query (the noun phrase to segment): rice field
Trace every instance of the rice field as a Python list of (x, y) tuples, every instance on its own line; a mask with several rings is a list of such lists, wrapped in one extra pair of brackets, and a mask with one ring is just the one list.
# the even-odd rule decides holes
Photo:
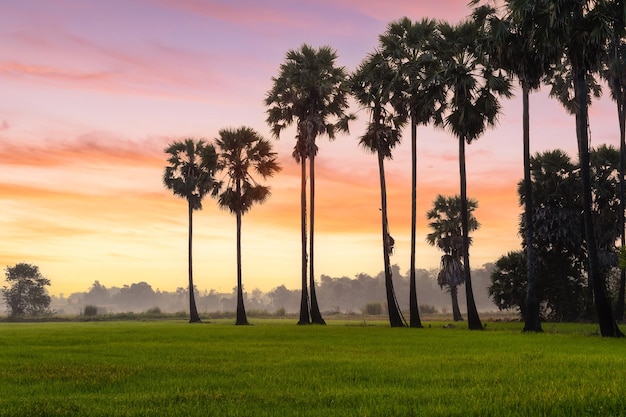
[(488, 323), (486, 331), (468, 331), (464, 323), (447, 329), (442, 322), (426, 323), (424, 329), (392, 329), (384, 322), (331, 320), (327, 326), (296, 326), (292, 320), (251, 320), (253, 326), (234, 326), (231, 320), (215, 320), (210, 323), (190, 324), (184, 321), (29, 323), (0, 323), (0, 416), (534, 416), (626, 416), (626, 340), (599, 338), (596, 325), (568, 324), (544, 324), (545, 334), (521, 334), (521, 323)]

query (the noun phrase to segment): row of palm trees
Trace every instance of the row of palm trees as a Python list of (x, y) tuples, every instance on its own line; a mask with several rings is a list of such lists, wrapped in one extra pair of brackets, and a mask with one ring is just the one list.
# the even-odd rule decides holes
[[(409, 323), (411, 327), (421, 327), (415, 284), (416, 173), (417, 126), (430, 124), (447, 129), (457, 138), (459, 147), (460, 208), (462, 248), (461, 253), (466, 294), (469, 329), (483, 329), (475, 304), (471, 282), (469, 252), (470, 209), (468, 205), (464, 147), (480, 137), (488, 127), (495, 125), (501, 108), (500, 99), (511, 97), (512, 80), (516, 78), (522, 88), (523, 104), (524, 184), (530, 190), (529, 93), (551, 80), (553, 94), (575, 115), (582, 177), (587, 251), (589, 255), (589, 279), (593, 284), (597, 314), (603, 336), (621, 336), (606, 295), (604, 278), (599, 270), (591, 209), (592, 197), (589, 174), (588, 106), (591, 102), (588, 85), (598, 73), (606, 78), (618, 108), (621, 137), (622, 170), (620, 178), (624, 182), (624, 110), (626, 78), (624, 68), (626, 11), (623, 0), (505, 0), (501, 7), (495, 2), (472, 0), (473, 14), (457, 26), (429, 19), (413, 22), (407, 18), (392, 22), (379, 38), (379, 45), (352, 74), (335, 64), (337, 53), (327, 45), (318, 49), (307, 45), (289, 51), (265, 99), (268, 125), (276, 138), (290, 125), (297, 129), (293, 157), (301, 166), (301, 196), (302, 290), (299, 324), (324, 323), (315, 294), (314, 243), (316, 138), (323, 135), (331, 139), (348, 130), (348, 123), (355, 118), (348, 110), (350, 95), (371, 115), (366, 130), (359, 140), (363, 147), (377, 155), (380, 176), (382, 241), (388, 309), (391, 327), (407, 325), (398, 305), (391, 277), (390, 258), (394, 242), (389, 232), (387, 213), (384, 160), (389, 159), (405, 125), (410, 122), (412, 148), (412, 206)], [(527, 226), (523, 244), (527, 252), (528, 272), (527, 310), (524, 331), (541, 331), (535, 285), (531, 199), (526, 199), (524, 211)], [(198, 190), (189, 200), (191, 239), (191, 211), (199, 207), (202, 196)], [(240, 197), (232, 198), (238, 202), (231, 211), (239, 216), (246, 211)], [(242, 196), (235, 180), (230, 183), (233, 196)], [(279, 169), (268, 146), (274, 166), (268, 176)], [(230, 200), (222, 194), (220, 205), (228, 206)], [(256, 201), (261, 201), (268, 195), (260, 192)], [(166, 186), (175, 190), (174, 184), (165, 179)], [(207, 189), (217, 193), (215, 184)], [(177, 158), (169, 161), (174, 167)], [(199, 175), (194, 181), (203, 181)]]
[[(392, 150), (399, 141), (401, 129), (409, 122), (411, 127), (412, 157), (412, 204), (410, 289), (410, 326), (421, 327), (415, 289), (416, 159), (417, 126), (430, 124), (446, 128), (458, 139), (463, 268), (465, 275), (468, 323), (470, 329), (483, 329), (472, 293), (469, 256), (469, 217), (465, 165), (465, 146), (481, 136), (486, 128), (495, 124), (500, 111), (500, 98), (510, 98), (513, 78), (520, 83), (523, 100), (524, 184), (530, 190), (529, 92), (539, 88), (545, 80), (552, 80), (552, 93), (575, 114), (583, 181), (586, 240), (590, 259), (588, 275), (593, 284), (597, 314), (603, 336), (621, 336), (606, 296), (604, 278), (599, 272), (591, 211), (592, 197), (589, 176), (588, 127), (589, 83), (597, 73), (607, 79), (620, 116), (621, 152), (624, 159), (625, 36), (624, 25), (626, 10), (623, 0), (504, 0), (502, 7), (495, 2), (473, 0), (473, 15), (457, 25), (426, 19), (416, 22), (406, 18), (391, 23), (379, 39), (379, 45), (351, 75), (335, 65), (336, 54), (329, 46), (316, 49), (304, 44), (299, 50), (290, 50), (266, 98), (267, 120), (276, 138), (287, 126), (294, 125), (297, 132), (293, 156), (302, 166), (301, 200), (302, 240), (302, 294), (300, 323), (323, 323), (315, 295), (314, 272), (314, 161), (317, 153), (316, 138), (326, 133), (331, 140), (336, 133), (347, 131), (349, 119), (347, 97), (352, 94), (360, 106), (370, 111), (370, 119), (359, 144), (377, 155), (380, 172), (383, 252), (390, 326), (406, 326), (393, 291), (389, 257), (393, 249), (387, 218), (384, 160), (392, 157)], [(524, 208), (527, 227), (524, 241), (528, 262), (528, 287), (525, 331), (541, 332), (536, 294), (532, 234), (532, 200), (526, 199)], [(309, 244), (307, 253), (307, 224), (306, 165), (309, 161)], [(307, 260), (309, 264), (309, 298), (307, 290)], [(621, 181), (624, 176), (622, 161)]]
[[(193, 278), (192, 257), (193, 211), (201, 209), (204, 197), (208, 195), (218, 198), (218, 205), (236, 215), (237, 287), (237, 304), (236, 325), (248, 325), (243, 296), (241, 258), (241, 233), (242, 217), (253, 205), (264, 202), (270, 196), (270, 188), (257, 182), (253, 173), (265, 179), (272, 176), (280, 170), (271, 143), (249, 127), (241, 127), (237, 129), (222, 129), (215, 141), (215, 146), (202, 140), (187, 139), (173, 142), (165, 150), (169, 157), (163, 176), (164, 185), (176, 195), (186, 199), (188, 203), (188, 275), (190, 322), (201, 322), (195, 302)], [(225, 180), (218, 180), (217, 175), (221, 172), (225, 174)]]

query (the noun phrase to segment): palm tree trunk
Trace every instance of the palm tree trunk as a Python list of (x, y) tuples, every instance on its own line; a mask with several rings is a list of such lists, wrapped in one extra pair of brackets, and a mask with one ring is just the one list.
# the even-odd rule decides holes
[[(622, 94), (623, 86), (617, 92), (616, 97), (620, 130), (620, 181), (619, 185), (620, 195), (620, 221), (621, 243), (622, 247), (626, 246), (626, 236), (625, 219), (626, 203), (625, 199), (626, 187), (626, 134), (626, 112), (623, 93)], [(626, 269), (621, 269), (620, 280), (616, 310), (616, 318), (619, 322), (624, 320), (624, 307), (626, 287)]]
[(392, 273), (390, 261), (390, 237), (388, 228), (387, 211), (386, 186), (384, 170), (384, 161), (382, 152), (377, 152), (378, 158), (379, 172), (381, 193), (382, 235), (385, 280), (386, 294), (389, 318), (391, 327), (405, 327), (405, 322), (398, 305), (393, 286)]
[(526, 83), (522, 83), (523, 97), (523, 149), (525, 208), (524, 214), (525, 224), (525, 240), (527, 264), (527, 283), (526, 308), (524, 332), (542, 332), (539, 311), (539, 305), (536, 290), (535, 255), (534, 246), (534, 228), (532, 212), (533, 207), (532, 200), (532, 185), (530, 165), (530, 144), (529, 121), (529, 89)]
[(453, 314), (453, 320), (456, 321), (463, 321), (463, 318), (461, 314), (458, 302), (458, 286), (454, 285), (449, 287), (451, 298)]
[(468, 326), (470, 330), (484, 330), (479, 317), (473, 294), (471, 279), (471, 273), (469, 257), (469, 242), (468, 229), (469, 217), (467, 203), (466, 178), (465, 153), (465, 137), (459, 138), (459, 158), (460, 180), (461, 208), (463, 248), (463, 252), (465, 279), (465, 285), (467, 306)]
[(411, 122), (411, 136), (412, 158), (412, 186), (411, 233), (410, 273), (410, 289), (409, 293), (410, 327), (415, 328), (423, 328), (420, 318), (417, 299), (416, 280), (416, 215), (417, 193), (417, 125), (414, 113), (416, 111), (412, 109)]
[(309, 221), (310, 231), (309, 266), (310, 293), (311, 299), (311, 322), (314, 324), (326, 324), (320, 312), (316, 296), (315, 286), (314, 263), (314, 213), (315, 191), (314, 168), (315, 150), (312, 149), (309, 156), (310, 161), (309, 165), (310, 173), (310, 223)]
[(306, 157), (301, 156), (301, 241), (302, 279), (302, 285), (300, 311), (300, 318), (297, 324), (300, 325), (310, 324), (309, 300), (307, 288), (307, 238), (306, 205)]
[(190, 314), (190, 318), (189, 322), (192, 323), (202, 322), (198, 314), (195, 300), (194, 291), (193, 279), (192, 256), (192, 243), (193, 225), (192, 221), (193, 217), (193, 209), (190, 201), (188, 204), (188, 269), (189, 291)]
[[(242, 219), (241, 210), (239, 207), (236, 213), (236, 239), (237, 261), (237, 302), (236, 321), (236, 325), (248, 325), (244, 303), (243, 295), (242, 276), (241, 247), (241, 227)], [(241, 189), (239, 180), (237, 180), (236, 188), (237, 194), (241, 199)]]
[(593, 224), (589, 149), (588, 126), (587, 88), (585, 77), (586, 70), (582, 64), (576, 65), (577, 61), (572, 59), (574, 78), (575, 95), (578, 106), (576, 114), (576, 130), (578, 141), (582, 186), (583, 214), (588, 256), (588, 278), (591, 282), (600, 330), (603, 337), (624, 337), (618, 327), (613, 315), (612, 309), (607, 297), (604, 278), (601, 273), (598, 259), (597, 246)]

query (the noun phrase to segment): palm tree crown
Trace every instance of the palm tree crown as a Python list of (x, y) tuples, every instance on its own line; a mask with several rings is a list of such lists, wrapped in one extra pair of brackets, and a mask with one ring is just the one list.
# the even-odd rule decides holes
[(225, 172), (227, 179), (224, 189), (220, 194), (218, 202), (221, 207), (227, 209), (234, 214), (245, 214), (256, 203), (264, 202), (271, 192), (269, 187), (258, 184), (252, 175), (252, 171), (265, 179), (274, 175), (280, 168), (276, 160), (276, 153), (272, 151), (271, 143), (249, 127), (243, 127), (236, 129), (221, 129), (215, 142), (220, 150), (220, 158), (218, 164), (218, 169)]
[(380, 152), (384, 158), (392, 158), (392, 150), (400, 141), (401, 137), (400, 128), (406, 123), (406, 117), (396, 112), (389, 104), (394, 102), (398, 97), (393, 88), (398, 74), (393, 71), (388, 62), (379, 51), (370, 55), (358, 68), (350, 79), (350, 85), (354, 96), (359, 104), (371, 112), (371, 118), (367, 126), (365, 134), (359, 138), (359, 142), (364, 148), (374, 153)]
[(318, 50), (304, 43), (299, 50), (289, 50), (286, 55), (286, 62), (280, 66), (280, 76), (272, 78), (273, 88), (268, 92), (265, 102), (268, 107), (267, 114), (267, 122), (271, 127), (273, 135), (278, 138), (283, 129), (295, 123), (298, 131), (298, 141), (294, 155), (295, 159), (305, 158), (316, 152), (315, 137), (325, 134), (331, 139), (335, 139), (337, 131), (347, 131), (350, 117), (346, 115), (348, 91), (345, 85), (347, 74), (345, 67), (335, 67), (336, 52), (328, 46), (322, 46)]
[(193, 210), (200, 210), (202, 206), (202, 200), (208, 194), (216, 192), (216, 182), (214, 177), (217, 166), (217, 154), (214, 147), (202, 140), (196, 140), (189, 138), (182, 141), (177, 141), (169, 145), (164, 151), (171, 156), (167, 159), (169, 164), (165, 169), (163, 179), (164, 185), (176, 195), (186, 199)]
[[(462, 240), (461, 219), (461, 201), (460, 196), (448, 197), (442, 195), (438, 195), (433, 203), (433, 208), (427, 212), (427, 219), (430, 221), (428, 225), (432, 231), (427, 234), (426, 240), (432, 246), (436, 246), (446, 254), (461, 258), (463, 246)], [(478, 206), (477, 200), (472, 199), (467, 200), (469, 215), (468, 231), (475, 231), (481, 226), (472, 213)], [(470, 236), (470, 245), (472, 240)]]

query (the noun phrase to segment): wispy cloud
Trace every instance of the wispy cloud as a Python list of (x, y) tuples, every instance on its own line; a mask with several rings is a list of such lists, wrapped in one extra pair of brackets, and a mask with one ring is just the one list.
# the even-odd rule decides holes
[(11, 166), (25, 166), (42, 167), (65, 166), (79, 164), (90, 164), (136, 166), (147, 166), (152, 167), (162, 164), (164, 159), (163, 150), (166, 145), (167, 138), (154, 138), (139, 140), (131, 140), (122, 138), (117, 135), (105, 132), (91, 132), (79, 136), (73, 140), (59, 140), (43, 141), (35, 143), (22, 143), (16, 140), (5, 140), (0, 143), (0, 165)]
[(69, 82), (90, 82), (102, 80), (107, 80), (111, 78), (111, 73), (103, 72), (83, 72), (67, 70), (63, 69), (37, 65), (31, 65), (15, 62), (8, 62), (0, 63), (0, 74), (6, 77), (16, 78), (17, 77), (30, 77), (39, 78)]
[(441, 0), (436, 2), (428, 1), (398, 0), (391, 2), (381, 0), (369, 1), (365, 2), (357, 0), (338, 0), (334, 1), (324, 0), (320, 3), (333, 4), (339, 4), (349, 9), (356, 9), (369, 16), (378, 20), (389, 21), (398, 19), (406, 16), (414, 20), (419, 20), (423, 18), (447, 19), (453, 22), (460, 20), (470, 14), (471, 10), (467, 5), (467, 1), (449, 0)]
[[(120, 95), (137, 95), (141, 96), (218, 102), (217, 96), (228, 97), (226, 92), (233, 89), (233, 76), (227, 77), (220, 67), (233, 59), (224, 52), (201, 50), (193, 50), (182, 45), (169, 44), (157, 39), (145, 39), (140, 50), (131, 50), (130, 46), (120, 48), (60, 29), (48, 38), (38, 38), (32, 34), (14, 33), (9, 40), (12, 44), (28, 46), (28, 50), (16, 47), (11, 60), (0, 60), (0, 75), (17, 82), (28, 83), (39, 83), (56, 87)], [(250, 66), (252, 62), (238, 63)]]

